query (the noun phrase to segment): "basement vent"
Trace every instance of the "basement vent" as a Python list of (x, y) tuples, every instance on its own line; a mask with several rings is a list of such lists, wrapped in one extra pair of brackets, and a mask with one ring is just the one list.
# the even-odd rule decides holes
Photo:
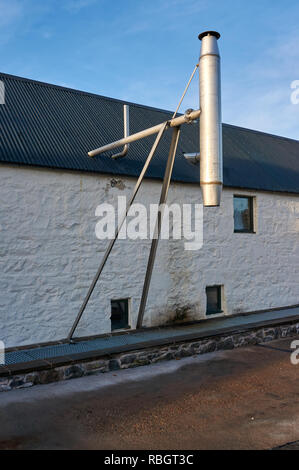
[(221, 296), (222, 288), (219, 284), (215, 286), (210, 286), (206, 287), (207, 306), (206, 313), (208, 315), (216, 314), (222, 312), (222, 300)]
[(130, 328), (129, 323), (129, 299), (119, 299), (117, 300), (112, 300), (111, 303), (111, 331), (115, 330), (124, 329)]

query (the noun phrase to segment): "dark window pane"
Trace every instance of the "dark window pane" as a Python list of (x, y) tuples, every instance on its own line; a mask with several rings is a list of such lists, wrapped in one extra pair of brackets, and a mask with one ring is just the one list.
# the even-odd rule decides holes
[(211, 314), (220, 313), (221, 311), (221, 286), (212, 286), (206, 288), (207, 304), (207, 315)]
[(111, 301), (111, 329), (113, 330), (117, 329), (128, 328), (129, 327), (128, 322), (128, 299), (123, 299), (119, 300), (115, 300)]
[(253, 223), (252, 202), (252, 197), (242, 197), (234, 196), (234, 231), (253, 231)]

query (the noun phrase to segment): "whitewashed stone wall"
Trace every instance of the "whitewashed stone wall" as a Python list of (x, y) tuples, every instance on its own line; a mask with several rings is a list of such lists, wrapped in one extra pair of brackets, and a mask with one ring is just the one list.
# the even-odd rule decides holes
[[(129, 195), (135, 184), (134, 178), (118, 178), (101, 175), (1, 165), (0, 173), (0, 339), (5, 341), (7, 347), (61, 339), (66, 337), (99, 264), (108, 241), (98, 241), (95, 235), (96, 216), (95, 211), (97, 205), (103, 202), (115, 203), (118, 195)], [(217, 284), (224, 285), (224, 314), (230, 314), (299, 304), (298, 268), (299, 264), (299, 196), (274, 193), (224, 189), (221, 208), (204, 208), (204, 245), (200, 251), (184, 251), (184, 240), (160, 241), (144, 322), (146, 326), (153, 326), (179, 319), (189, 320), (204, 318), (206, 307), (205, 286)], [(110, 332), (110, 299), (131, 298), (130, 323), (135, 326), (150, 245), (150, 240), (118, 240), (85, 312), (76, 334), (80, 336)], [(233, 194), (256, 195), (256, 234), (238, 234), (233, 232)], [(201, 194), (198, 185), (171, 184), (168, 202), (201, 203)], [(159, 201), (161, 182), (146, 180), (136, 202), (144, 201), (148, 204)]]

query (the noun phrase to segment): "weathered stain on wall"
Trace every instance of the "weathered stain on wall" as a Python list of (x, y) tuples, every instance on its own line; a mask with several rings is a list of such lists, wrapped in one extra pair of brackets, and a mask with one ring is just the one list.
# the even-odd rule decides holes
[[(108, 202), (116, 205), (118, 196), (130, 195), (135, 183), (134, 178), (122, 178), (111, 188), (111, 176), (2, 165), (0, 187), (1, 214), (0, 249), (1, 262), (0, 277), (1, 288), (0, 295), (1, 326), (0, 339), (5, 341), (7, 347), (65, 338), (98, 267), (108, 242), (98, 240), (95, 235), (96, 216), (94, 211), (99, 203)], [(178, 320), (185, 315), (188, 320), (204, 318), (206, 309), (205, 289), (207, 285), (224, 284), (225, 314), (258, 310), (297, 304), (299, 300), (298, 268), (299, 262), (298, 228), (299, 196), (285, 194), (237, 190), (238, 194), (257, 195), (257, 234), (238, 234), (233, 232), (233, 190), (225, 188), (220, 208), (204, 208), (204, 245), (200, 251), (184, 251), (184, 240), (160, 240), (144, 321), (147, 327)], [(131, 298), (130, 323), (135, 327), (151, 240), (118, 240), (95, 290), (77, 331), (78, 336), (110, 332), (110, 299)], [(201, 195), (198, 185), (171, 184), (168, 202), (201, 203)], [(135, 202), (145, 201), (146, 205), (159, 201), (161, 182), (146, 179)]]
[(121, 190), (124, 190), (126, 186), (125, 185), (124, 181), (121, 179), (112, 178), (110, 182), (110, 185), (113, 189), (114, 187), (119, 189)]

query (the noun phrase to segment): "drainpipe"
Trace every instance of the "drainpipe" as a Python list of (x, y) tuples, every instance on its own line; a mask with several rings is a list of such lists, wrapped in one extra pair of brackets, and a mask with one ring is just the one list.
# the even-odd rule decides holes
[[(124, 138), (128, 137), (129, 135), (129, 107), (128, 105), (124, 105), (123, 107), (124, 119)], [(115, 154), (110, 157), (113, 159), (115, 159), (126, 156), (128, 152), (129, 148), (129, 144), (127, 143), (126, 143), (123, 148), (123, 150), (119, 153)]]

